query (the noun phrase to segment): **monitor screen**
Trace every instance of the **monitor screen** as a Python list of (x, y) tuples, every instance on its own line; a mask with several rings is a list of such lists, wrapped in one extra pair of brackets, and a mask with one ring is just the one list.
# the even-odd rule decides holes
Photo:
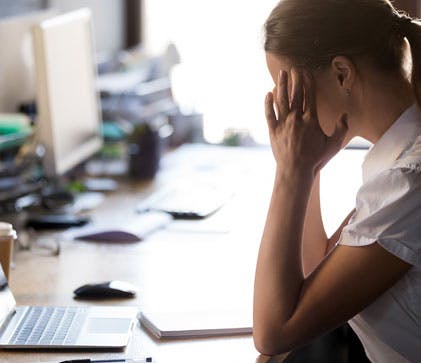
[(102, 145), (100, 112), (98, 95), (96, 89), (96, 69), (92, 30), (92, 20), (90, 10), (85, 8), (51, 18), (34, 27), (33, 33), (37, 90), (37, 98), (38, 114), (36, 134), (40, 143), (44, 145), (46, 152), (44, 166), (47, 176), (60, 176), (98, 151)]
[(34, 66), (31, 34), (31, 30), (34, 25), (57, 14), (54, 10), (49, 9), (28, 13), (0, 18), (0, 42), (1, 46), (0, 69), (0, 112), (6, 113), (15, 112), (18, 110), (20, 104), (34, 101), (35, 95)]
[(92, 19), (94, 27), (94, 35), (96, 51), (101, 54), (107, 54), (121, 50), (125, 48), (125, 28), (126, 24), (125, 17), (125, 5), (126, 1), (118, 0), (50, 0), (48, 4), (58, 10), (61, 13), (66, 13), (83, 7), (90, 8), (92, 15)]

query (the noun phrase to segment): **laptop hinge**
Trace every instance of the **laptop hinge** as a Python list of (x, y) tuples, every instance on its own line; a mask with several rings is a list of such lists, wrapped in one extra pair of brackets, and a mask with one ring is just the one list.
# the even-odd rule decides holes
[(13, 317), (17, 312), (16, 307), (14, 307), (7, 315), (5, 319), (1, 322), (0, 331), (0, 338), (2, 337), (6, 330), (9, 324)]

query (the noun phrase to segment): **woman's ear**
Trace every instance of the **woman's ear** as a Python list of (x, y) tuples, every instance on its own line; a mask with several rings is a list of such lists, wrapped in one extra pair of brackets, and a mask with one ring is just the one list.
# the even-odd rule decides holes
[(337, 81), (338, 86), (342, 89), (345, 95), (350, 95), (352, 91), (352, 87), (354, 83), (356, 73), (356, 69), (354, 63), (348, 58), (344, 56), (336, 56), (331, 63), (332, 70), (335, 77)]

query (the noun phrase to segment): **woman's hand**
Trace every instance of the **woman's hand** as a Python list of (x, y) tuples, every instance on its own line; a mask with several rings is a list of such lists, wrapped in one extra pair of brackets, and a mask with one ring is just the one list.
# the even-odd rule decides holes
[(291, 96), (288, 92), (288, 74), (284, 71), (280, 72), (277, 84), (273, 92), (268, 93), (265, 102), (266, 117), (268, 125), (272, 149), (278, 166), (282, 168), (282, 171), (288, 173), (294, 171), (305, 173), (311, 172), (313, 176), (339, 151), (348, 129), (347, 124), (347, 117), (345, 113), (338, 121), (335, 132), (330, 136), (326, 135), (320, 127), (317, 115), (315, 87), (313, 78), (308, 71), (293, 68), (291, 72), (292, 88)]

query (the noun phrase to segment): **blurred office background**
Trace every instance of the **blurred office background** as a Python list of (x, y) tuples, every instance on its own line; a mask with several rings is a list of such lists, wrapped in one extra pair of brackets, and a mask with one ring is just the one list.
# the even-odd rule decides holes
[[(63, 12), (86, 6), (93, 10), (96, 49), (100, 55), (116, 52), (141, 44), (142, 50), (146, 56), (158, 56), (164, 53), (169, 44), (174, 44), (179, 57), (180, 62), (172, 67), (170, 73), (173, 94), (182, 112), (203, 114), (203, 125), (205, 139), (210, 142), (219, 142), (230, 133), (245, 135), (260, 143), (268, 142), (263, 109), (263, 100), (267, 91), (272, 89), (272, 82), (266, 69), (263, 47), (263, 24), (270, 11), (278, 0), (243, 1), (239, 0), (224, 1), (166, 0), (2, 0), (0, 7), (0, 23), (6, 19), (51, 7), (58, 12)], [(396, 6), (406, 10), (413, 16), (420, 15), (420, 5), (418, 0), (401, 0), (394, 2)], [(11, 86), (2, 82), (2, 89)]]
[(55, 8), (59, 12), (64, 12), (84, 7), (89, 7), (93, 12), (95, 27), (95, 34), (96, 48), (100, 51), (116, 51), (125, 48), (125, 15), (126, 1), (122, 0), (27, 0), (2, 0), (0, 6), (0, 19), (5, 19), (28, 14), (50, 8)]
[(171, 69), (172, 92), (178, 104), (185, 113), (195, 112), (203, 114), (204, 124), (204, 134), (207, 141), (220, 142), (228, 132), (239, 132), (246, 135), (251, 135), (256, 141), (266, 141), (266, 129), (262, 106), (265, 92), (272, 87), (270, 78), (266, 71), (264, 55), (262, 48), (262, 27), (265, 19), (277, 0), (265, 0), (245, 2), (239, 0), (225, 1), (221, 0), (209, 1), (180, 0), (175, 2), (168, 0), (39, 0), (23, 1), (3, 0), (1, 4), (0, 21), (27, 13), (52, 7), (59, 13), (86, 6), (92, 9), (96, 48), (100, 56), (132, 47), (140, 43), (145, 54), (152, 57), (162, 55), (170, 43), (174, 44), (181, 62)]

